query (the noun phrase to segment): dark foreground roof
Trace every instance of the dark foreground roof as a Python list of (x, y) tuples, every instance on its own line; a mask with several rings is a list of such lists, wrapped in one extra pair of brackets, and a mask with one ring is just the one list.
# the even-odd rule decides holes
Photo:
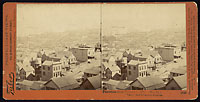
[(89, 77), (88, 80), (92, 85), (95, 89), (102, 87), (101, 86), (101, 80), (100, 75), (96, 75), (98, 76)]

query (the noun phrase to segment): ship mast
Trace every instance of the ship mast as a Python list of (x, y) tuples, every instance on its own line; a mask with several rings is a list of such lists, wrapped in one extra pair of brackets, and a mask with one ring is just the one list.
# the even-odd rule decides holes
[(100, 4), (100, 51), (102, 51), (101, 44), (102, 46), (102, 4)]

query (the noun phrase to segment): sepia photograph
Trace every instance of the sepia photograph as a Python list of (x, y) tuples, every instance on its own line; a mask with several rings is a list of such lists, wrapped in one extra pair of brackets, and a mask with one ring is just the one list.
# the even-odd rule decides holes
[(17, 39), (16, 43), (17, 47), (16, 53), (16, 89), (19, 90), (99, 90), (101, 87), (100, 70), (100, 56), (101, 52), (100, 45), (100, 36), (99, 32), (100, 28), (100, 4), (17, 4)]
[(102, 20), (103, 24), (102, 29), (103, 30), (102, 37), (103, 40), (102, 45), (102, 67), (104, 68), (103, 77), (103, 89), (106, 90), (187, 90), (187, 80), (186, 53), (186, 15), (185, 4), (104, 4), (102, 7)]
[(19, 90), (187, 90), (187, 76), (186, 53), (186, 7), (184, 3), (182, 4), (108, 4), (105, 3), (101, 4), (17, 4), (16, 20), (17, 24), (16, 31), (16, 89)]

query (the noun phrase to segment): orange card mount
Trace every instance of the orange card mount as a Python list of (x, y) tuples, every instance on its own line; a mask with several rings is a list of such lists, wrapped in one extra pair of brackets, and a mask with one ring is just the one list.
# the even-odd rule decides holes
[(5, 3), (3, 6), (3, 98), (6, 100), (192, 100), (197, 98), (198, 88), (197, 76), (198, 70), (198, 57), (197, 6), (195, 2), (153, 2), (139, 3), (141, 2), (129, 3), (123, 2), (121, 3)]

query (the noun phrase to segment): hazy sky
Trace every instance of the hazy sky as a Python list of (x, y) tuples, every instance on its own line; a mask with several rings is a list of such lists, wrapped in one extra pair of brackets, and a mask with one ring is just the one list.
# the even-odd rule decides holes
[(100, 5), (98, 4), (49, 4), (18, 4), (17, 7), (17, 32), (19, 35), (28, 34), (26, 33), (33, 34), (49, 32), (64, 32), (70, 30), (93, 28), (99, 28), (100, 12)]
[(104, 30), (113, 26), (123, 27), (123, 26), (127, 28), (127, 29), (131, 31), (137, 30), (144, 31), (157, 30), (155, 29), (167, 30), (172, 28), (175, 29), (185, 29), (186, 25), (186, 21), (185, 4), (128, 4), (114, 4), (116, 5), (110, 4), (106, 4), (104, 5), (103, 6), (103, 22)]
[[(35, 34), (49, 32), (64, 32), (69, 30), (88, 29), (99, 28), (100, 16), (100, 4), (43, 4), (17, 4), (17, 34), (22, 35), (31, 34)], [(106, 31), (110, 30), (113, 26), (126, 27), (130, 31), (138, 30), (143, 31), (148, 31), (158, 29), (162, 29), (167, 30), (172, 28), (175, 29), (185, 29), (186, 24), (185, 13), (185, 4), (119, 4), (104, 4), (102, 7), (103, 26), (103, 30)]]

